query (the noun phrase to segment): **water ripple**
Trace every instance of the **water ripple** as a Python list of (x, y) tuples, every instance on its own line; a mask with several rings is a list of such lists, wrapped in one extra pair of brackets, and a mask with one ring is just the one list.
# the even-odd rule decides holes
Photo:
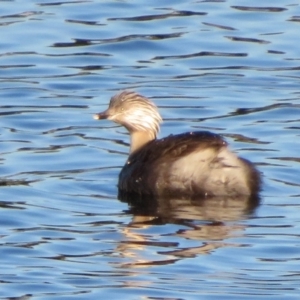
[[(285, 0), (269, 6), (252, 0), (238, 5), (224, 1), (176, 1), (163, 3), (156, 0), (142, 4), (138, 1), (43, 1), (2, 1), (0, 17), (1, 35), (0, 66), (0, 155), (0, 177), (1, 299), (63, 299), (72, 297), (79, 299), (111, 298), (180, 299), (219, 299), (248, 297), (261, 300), (270, 298), (299, 299), (299, 209), (300, 189), (299, 156), (300, 102), (299, 83), (300, 73), (298, 37), (299, 33), (300, 7), (298, 3)], [(258, 199), (215, 199), (208, 202), (190, 199), (139, 199), (118, 194), (117, 184), (119, 171), (127, 159), (130, 139), (126, 130), (108, 121), (96, 122), (92, 117), (94, 113), (105, 110), (111, 96), (122, 89), (136, 90), (156, 103), (164, 119), (159, 136), (196, 130), (209, 130), (223, 135), (235, 152), (255, 163), (263, 176), (263, 191)]]

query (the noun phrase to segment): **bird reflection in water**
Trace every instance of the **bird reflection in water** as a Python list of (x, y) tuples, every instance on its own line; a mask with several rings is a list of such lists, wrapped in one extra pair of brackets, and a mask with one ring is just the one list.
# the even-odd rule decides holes
[[(227, 240), (233, 237), (241, 236), (248, 227), (239, 221), (246, 219), (254, 215), (257, 207), (260, 201), (259, 197), (250, 198), (245, 196), (236, 198), (225, 197), (221, 197), (186, 199), (144, 197), (139, 195), (125, 194), (119, 190), (119, 199), (129, 204), (128, 213), (133, 215), (132, 221), (124, 230), (125, 241), (119, 244), (117, 251), (121, 251), (122, 254), (132, 261), (121, 266), (130, 267), (145, 267), (150, 265), (165, 264), (172, 264), (178, 260), (187, 257), (193, 257), (199, 255), (208, 254), (215, 249), (227, 247), (242, 247), (239, 243), (228, 242)], [(150, 226), (172, 224), (176, 225), (176, 231), (164, 235), (158, 240), (144, 233)], [(160, 256), (159, 260), (150, 260), (142, 254), (144, 249), (152, 246), (161, 248), (159, 252)], [(201, 245), (194, 247), (180, 247), (180, 242), (182, 239), (199, 241)], [(178, 236), (178, 243), (169, 242), (167, 236)], [(166, 237), (166, 241), (160, 240)], [(182, 227), (178, 231), (178, 226)]]

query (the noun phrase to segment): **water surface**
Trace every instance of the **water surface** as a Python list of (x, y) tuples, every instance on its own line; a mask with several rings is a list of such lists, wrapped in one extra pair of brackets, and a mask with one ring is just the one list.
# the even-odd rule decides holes
[[(114, 1), (40, 1), (1, 1), (0, 24), (1, 35), (0, 50), (0, 175), (1, 299), (91, 299), (106, 297), (113, 299), (254, 299), (298, 299), (300, 274), (299, 260), (300, 194), (299, 184), (300, 74), (299, 30), (300, 6), (296, 1), (284, 0), (279, 2), (239, 1)], [(134, 89), (157, 103), (164, 120), (160, 136), (194, 130), (210, 130), (225, 136), (234, 151), (254, 162), (263, 174), (264, 182), (260, 205), (249, 207), (247, 203), (231, 201), (197, 203), (175, 199), (155, 207), (136, 208), (117, 199), (117, 177), (128, 153), (129, 138), (126, 130), (108, 121), (97, 122), (91, 118), (94, 113), (104, 110), (111, 96), (123, 89)]]

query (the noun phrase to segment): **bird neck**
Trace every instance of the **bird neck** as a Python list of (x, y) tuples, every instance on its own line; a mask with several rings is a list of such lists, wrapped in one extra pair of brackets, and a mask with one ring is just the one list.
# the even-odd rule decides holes
[(135, 131), (130, 133), (131, 138), (130, 149), (130, 154), (131, 154), (138, 150), (149, 142), (155, 139), (157, 137), (152, 133), (150, 133), (142, 131)]

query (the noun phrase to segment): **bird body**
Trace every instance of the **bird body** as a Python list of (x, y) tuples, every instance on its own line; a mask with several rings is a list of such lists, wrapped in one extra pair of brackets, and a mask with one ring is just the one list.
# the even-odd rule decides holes
[(197, 196), (202, 197), (225, 196), (233, 197), (244, 196), (254, 196), (260, 191), (260, 175), (252, 163), (245, 159), (239, 157), (229, 150), (227, 142), (219, 135), (207, 131), (191, 132), (170, 136), (160, 139), (155, 139), (159, 129), (159, 124), (162, 120), (155, 105), (148, 99), (134, 92), (125, 91), (111, 98), (109, 107), (105, 112), (95, 115), (95, 119), (110, 119), (126, 127), (131, 137), (131, 149), (128, 159), (120, 173), (118, 186), (121, 193), (130, 193), (160, 197), (192, 197)]

